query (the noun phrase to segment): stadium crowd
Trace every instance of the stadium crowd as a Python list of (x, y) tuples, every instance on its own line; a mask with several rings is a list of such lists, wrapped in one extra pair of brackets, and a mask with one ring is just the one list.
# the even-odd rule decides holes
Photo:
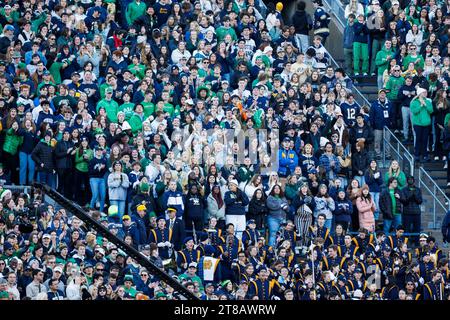
[[(36, 181), (52, 186), (67, 198), (85, 207), (91, 217), (167, 272), (202, 300), (280, 299), (285, 300), (449, 300), (448, 254), (432, 236), (420, 232), (422, 195), (413, 176), (407, 175), (393, 159), (386, 170), (379, 167), (384, 127), (396, 128), (400, 107), (410, 109), (420, 160), (427, 161), (427, 144), (432, 118), (447, 119), (448, 31), (450, 1), (402, 1), (396, 10), (395, 1), (380, 1), (382, 11), (375, 10), (377, 1), (352, 3), (346, 9), (353, 32), (346, 27), (345, 56), (363, 59), (362, 72), (355, 58), (354, 70), (332, 67), (326, 47), (331, 17), (320, 0), (307, 1), (314, 14), (307, 14), (305, 1), (299, 1), (291, 21), (284, 21), (282, 2), (265, 4), (257, 0), (143, 1), (139, 0), (21, 1), (2, 0), (0, 12), (0, 101), (1, 119), (0, 212), (0, 300), (155, 300), (180, 299), (177, 292), (63, 208), (50, 205), (38, 188), (25, 193), (21, 187)], [(347, 74), (368, 73), (368, 66), (384, 80), (373, 105), (358, 105), (352, 92), (353, 82)], [(372, 35), (363, 22), (386, 14), (389, 30)], [(423, 53), (417, 38), (395, 30), (405, 28), (411, 22), (422, 31)], [(444, 242), (450, 241), (450, 216), (446, 217), (442, 229)], [(368, 38), (373, 42), (376, 65), (368, 64)], [(440, 156), (446, 155), (445, 139), (449, 126), (442, 123), (443, 140)], [(407, 88), (398, 91), (403, 75)], [(396, 49), (403, 62), (395, 60)]]

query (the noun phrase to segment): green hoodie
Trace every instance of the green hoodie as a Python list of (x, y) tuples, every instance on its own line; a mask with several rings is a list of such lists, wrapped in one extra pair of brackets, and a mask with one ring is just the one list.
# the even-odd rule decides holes
[(11, 128), (6, 131), (6, 134), (3, 147), (4, 151), (12, 155), (13, 155), (17, 154), (18, 148), (22, 143), (23, 141), (23, 137), (18, 135), (14, 130), (15, 129)]
[(140, 1), (139, 3), (135, 0), (128, 5), (126, 11), (126, 18), (128, 25), (132, 25), (138, 18), (146, 13), (147, 6), (144, 2)]
[(218, 42), (219, 44), (224, 39), (227, 34), (231, 34), (230, 35), (233, 41), (237, 41), (238, 39), (235, 31), (233, 27), (225, 28), (227, 27), (222, 26), (216, 29), (216, 34)]
[(389, 100), (393, 101), (397, 100), (397, 98), (400, 87), (404, 84), (405, 80), (402, 76), (396, 77), (391, 75), (388, 80), (386, 84), (386, 88), (388, 91), (387, 96)]
[(129, 122), (133, 134), (135, 134), (142, 130), (142, 121), (139, 115), (135, 114), (134, 113), (128, 121), (128, 124)]
[[(85, 173), (88, 172), (88, 165), (89, 161), (93, 158), (93, 151), (90, 149), (86, 149), (80, 156), (78, 150), (75, 154), (75, 168), (80, 171)], [(88, 156), (88, 160), (86, 160), (83, 158), (83, 154), (86, 154)]]
[(107, 118), (112, 122), (117, 123), (117, 115), (119, 108), (118, 104), (117, 102), (113, 100), (107, 101), (106, 99), (102, 99), (97, 105), (96, 111), (98, 114), (98, 112), (101, 107), (105, 108), (107, 114)]
[(145, 65), (140, 64), (136, 65), (134, 64), (132, 64), (128, 66), (128, 70), (140, 80), (142, 80), (145, 76), (145, 72), (146, 68)]
[(124, 112), (125, 114), (125, 120), (127, 121), (133, 116), (134, 112), (134, 108), (135, 104), (131, 102), (127, 102), (129, 103), (125, 103), (121, 105), (120, 104), (118, 111), (120, 112)]
[[(415, 68), (416, 70), (419, 68), (423, 69), (424, 67), (424, 58), (419, 54), (418, 53), (416, 57), (412, 57), (411, 55), (408, 55), (404, 58), (403, 63), (403, 67), (405, 70), (407, 69), (410, 62), (411, 62), (415, 63)], [(420, 60), (417, 63), (416, 62), (416, 60)]]
[(378, 68), (378, 74), (379, 76), (383, 75), (385, 70), (388, 68), (389, 64), (388, 55), (392, 59), (394, 55), (394, 50), (393, 52), (392, 48), (388, 50), (383, 44), (383, 48), (377, 53), (376, 58), (376, 65)]
[(417, 98), (418, 99), (413, 99), (410, 104), (412, 125), (424, 126), (428, 126), (431, 125), (431, 116), (430, 116), (433, 111), (433, 108), (432, 103), (430, 99), (425, 99), (425, 106), (421, 106), (420, 100)]

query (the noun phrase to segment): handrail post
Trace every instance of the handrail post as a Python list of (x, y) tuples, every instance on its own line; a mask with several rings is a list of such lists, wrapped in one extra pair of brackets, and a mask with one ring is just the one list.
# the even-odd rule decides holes
[(383, 165), (387, 164), (386, 163), (386, 140), (385, 135), (386, 129), (384, 126), (383, 131), (383, 138), (382, 136), (383, 140)]
[(434, 194), (433, 199), (433, 229), (437, 228), (436, 227), (436, 186), (434, 183), (433, 188), (433, 196)]

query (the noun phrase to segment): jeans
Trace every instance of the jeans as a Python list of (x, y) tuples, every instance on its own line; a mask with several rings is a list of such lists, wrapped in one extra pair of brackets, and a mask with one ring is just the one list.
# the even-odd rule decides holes
[(382, 40), (374, 39), (373, 38), (372, 45), (370, 72), (374, 74), (377, 70), (378, 69), (376, 65), (376, 57), (377, 53), (381, 50), (383, 44)]
[(103, 212), (105, 203), (106, 191), (106, 186), (104, 178), (90, 178), (90, 185), (92, 193), (92, 196), (90, 204), (90, 208), (95, 208), (96, 202), (99, 201), (100, 203), (100, 211)]
[(331, 232), (332, 228), (333, 219), (326, 219), (325, 224), (324, 222), (324, 227), (330, 230)]
[(124, 200), (110, 200), (110, 205), (116, 205), (118, 208), (118, 215), (120, 219), (119, 221), (122, 221), (122, 218), (125, 213), (126, 203), (126, 201)]
[(371, 196), (374, 201), (376, 208), (376, 209), (374, 213), (374, 219), (376, 222), (379, 218), (379, 203), (380, 193), (378, 192), (370, 192)]
[(413, 126), (415, 133), (415, 134), (414, 156), (418, 157), (423, 156), (423, 157), (428, 156), (428, 152), (427, 148), (428, 144), (428, 140), (430, 131), (430, 126), (421, 126), (415, 125)]
[(394, 230), (400, 225), (402, 224), (402, 216), (400, 215), (394, 215), (394, 219), (393, 220), (389, 219), (384, 219), (383, 224), (383, 230), (386, 235), (389, 235), (390, 233), (391, 225), (394, 229)]
[(344, 48), (344, 69), (347, 75), (352, 75), (353, 73), (353, 48), (350, 49)]
[(402, 112), (403, 131), (403, 136), (406, 141), (409, 137), (409, 131), (411, 119), (411, 111), (409, 107), (402, 106), (401, 110)]
[(377, 77), (377, 81), (378, 89), (381, 90), (379, 89), (383, 88), (384, 84), (384, 81), (382, 73), (380, 76), (380, 73)]
[(305, 54), (309, 46), (309, 35), (297, 34), (296, 33), (295, 38), (296, 44), (300, 51)]
[(38, 172), (38, 176), (37, 178), (38, 182), (45, 184), (47, 184), (49, 187), (54, 188), (56, 187), (55, 174), (53, 174), (53, 172), (44, 171), (40, 171)]
[(364, 176), (361, 176), (355, 175), (353, 178), (358, 181), (360, 187), (362, 187), (364, 185), (365, 181), (365, 180)]
[(284, 222), (284, 219), (268, 216), (267, 219), (267, 223), (269, 231), (269, 238), (268, 245), (270, 246), (274, 246), (276, 243), (276, 234), (279, 229), (280, 229), (280, 225)]
[[(19, 152), (19, 167), (20, 165), (19, 177), (20, 185), (26, 185), (34, 180), (35, 167), (35, 163), (32, 159), (31, 154), (27, 154), (23, 152)], [(28, 179), (27, 181), (27, 177), (28, 175)]]
[(361, 73), (360, 70), (360, 60), (362, 60), (362, 73), (368, 73), (369, 71), (369, 59), (368, 44), (366, 43), (354, 42), (353, 45), (354, 70), (355, 74), (357, 73)]
[(381, 156), (381, 146), (383, 135), (383, 131), (381, 130), (373, 130), (374, 134), (374, 147), (376, 155), (377, 156)]

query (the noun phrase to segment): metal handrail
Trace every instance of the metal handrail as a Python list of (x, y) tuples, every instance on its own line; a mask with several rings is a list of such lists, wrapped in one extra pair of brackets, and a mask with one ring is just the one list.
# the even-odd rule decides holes
[[(426, 171), (426, 170), (421, 167), (419, 169), (419, 185), (424, 189), (430, 193), (433, 199), (433, 228), (435, 229), (437, 228), (436, 209), (436, 204), (440, 206), (443, 210), (445, 214), (450, 208), (450, 202), (448, 197), (446, 194), (436, 183)], [(432, 190), (424, 181), (423, 175), (431, 182)], [(444, 203), (437, 197), (439, 192), (445, 201)]]
[(342, 4), (340, 0), (323, 0), (324, 3), (330, 10), (336, 18), (336, 20), (344, 29), (346, 25), (345, 12), (344, 5)]
[[(391, 148), (397, 155), (397, 161), (404, 163), (400, 160), (404, 160), (406, 157), (407, 163), (408, 161), (410, 175), (414, 176), (414, 169), (415, 167), (414, 158), (409, 151), (401, 142), (392, 132), (389, 128), (385, 127), (383, 134), (383, 163), (386, 163), (386, 153), (385, 151), (387, 147)], [(397, 143), (396, 148), (390, 141), (392, 138), (392, 136)], [(388, 134), (390, 137), (390, 139), (387, 138)]]

